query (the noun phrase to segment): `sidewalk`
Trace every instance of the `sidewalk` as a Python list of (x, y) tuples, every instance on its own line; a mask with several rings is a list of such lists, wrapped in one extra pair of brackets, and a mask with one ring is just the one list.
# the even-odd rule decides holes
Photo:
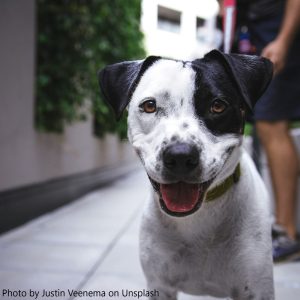
[[(146, 176), (141, 169), (97, 191), (93, 192), (62, 208), (41, 217), (6, 234), (0, 236), (0, 299), (34, 299), (39, 291), (38, 299), (138, 299), (138, 297), (122, 296), (122, 290), (139, 291), (146, 287), (138, 256), (138, 235), (139, 225), (143, 204), (149, 187)], [(300, 262), (292, 264), (283, 264), (275, 266), (275, 276), (276, 300), (300, 300)], [(178, 299), (183, 300), (200, 299), (204, 300), (215, 299), (208, 297), (194, 297), (182, 294)], [(67, 290), (84, 291), (85, 295), (80, 297), (80, 293), (69, 295)], [(47, 290), (47, 297), (41, 297), (43, 290)]]

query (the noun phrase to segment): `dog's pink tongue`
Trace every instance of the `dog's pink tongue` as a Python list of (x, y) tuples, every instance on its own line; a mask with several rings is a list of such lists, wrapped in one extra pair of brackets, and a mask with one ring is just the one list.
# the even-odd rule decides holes
[(194, 208), (198, 201), (200, 191), (198, 184), (190, 184), (182, 182), (180, 182), (173, 184), (160, 184), (160, 188), (163, 200), (166, 206), (170, 211), (175, 212), (189, 212)]

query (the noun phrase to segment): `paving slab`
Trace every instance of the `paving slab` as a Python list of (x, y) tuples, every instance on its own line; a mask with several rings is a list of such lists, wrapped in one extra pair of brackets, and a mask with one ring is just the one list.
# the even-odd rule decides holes
[(53, 271), (65, 273), (84, 273), (92, 267), (104, 250), (99, 247), (71, 246), (47, 244), (45, 243), (19, 242), (15, 242), (0, 249), (0, 270), (27, 270), (33, 273), (37, 271)]

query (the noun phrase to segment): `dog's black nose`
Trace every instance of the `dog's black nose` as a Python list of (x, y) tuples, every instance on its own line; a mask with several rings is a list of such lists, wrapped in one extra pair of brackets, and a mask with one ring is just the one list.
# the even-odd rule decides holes
[(199, 164), (199, 153), (196, 146), (185, 143), (177, 143), (167, 147), (164, 151), (162, 157), (164, 166), (169, 170), (179, 175), (183, 175), (188, 173), (195, 169)]

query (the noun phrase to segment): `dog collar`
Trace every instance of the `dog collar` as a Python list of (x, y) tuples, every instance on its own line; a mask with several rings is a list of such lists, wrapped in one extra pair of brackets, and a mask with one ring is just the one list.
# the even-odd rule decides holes
[(211, 190), (207, 192), (205, 202), (209, 202), (213, 201), (227, 192), (233, 185), (239, 181), (241, 175), (240, 164), (238, 164), (233, 173), (228, 177), (220, 184)]

